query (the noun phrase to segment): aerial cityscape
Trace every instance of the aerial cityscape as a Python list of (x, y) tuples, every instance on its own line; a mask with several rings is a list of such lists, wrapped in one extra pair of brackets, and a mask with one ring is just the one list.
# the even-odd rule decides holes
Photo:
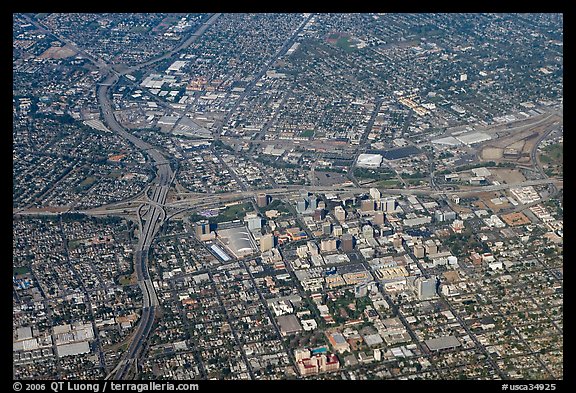
[(13, 373), (16, 380), (563, 380), (563, 13), (253, 13), (14, 13), (13, 18)]

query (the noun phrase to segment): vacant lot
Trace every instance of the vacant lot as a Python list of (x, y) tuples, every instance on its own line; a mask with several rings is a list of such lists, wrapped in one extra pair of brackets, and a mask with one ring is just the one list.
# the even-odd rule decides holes
[(329, 186), (337, 184), (341, 184), (350, 180), (343, 174), (336, 172), (327, 172), (315, 171), (316, 176), (320, 186)]
[(526, 180), (523, 174), (519, 171), (515, 169), (500, 169), (490, 168), (490, 170), (496, 179), (502, 183), (510, 184), (514, 184), (522, 182)]
[(39, 56), (39, 58), (44, 59), (49, 58), (56, 59), (60, 59), (73, 56), (76, 54), (76, 51), (67, 46), (62, 47), (52, 46)]

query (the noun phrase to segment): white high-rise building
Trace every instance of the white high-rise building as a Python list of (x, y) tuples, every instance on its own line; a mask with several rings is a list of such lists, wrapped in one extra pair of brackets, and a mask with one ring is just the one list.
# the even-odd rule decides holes
[(247, 225), (250, 230), (254, 230), (261, 229), (261, 222), (262, 220), (260, 216), (259, 216), (255, 213), (247, 213), (244, 219), (247, 223)]
[(436, 277), (432, 276), (431, 278), (427, 279), (423, 277), (418, 277), (416, 280), (416, 293), (419, 300), (426, 300), (437, 296), (436, 287)]
[(381, 209), (382, 210), (389, 213), (395, 211), (396, 206), (396, 202), (395, 198), (382, 198), (384, 199), (380, 199), (380, 203)]

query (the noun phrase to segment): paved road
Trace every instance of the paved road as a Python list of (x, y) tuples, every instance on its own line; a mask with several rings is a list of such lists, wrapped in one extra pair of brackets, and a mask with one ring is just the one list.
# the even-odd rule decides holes
[(160, 57), (134, 67), (125, 70), (122, 74), (115, 72), (110, 72), (104, 82), (98, 86), (97, 95), (105, 122), (111, 130), (116, 132), (132, 143), (139, 149), (145, 152), (152, 160), (156, 168), (156, 184), (150, 187), (151, 195), (146, 197), (149, 201), (147, 210), (142, 218), (143, 205), (137, 210), (140, 229), (139, 241), (134, 254), (134, 260), (138, 283), (143, 292), (143, 305), (142, 314), (137, 328), (124, 357), (117, 367), (108, 377), (114, 376), (117, 381), (127, 378), (134, 364), (138, 362), (143, 354), (143, 349), (151, 333), (156, 311), (160, 304), (149, 275), (148, 266), (148, 252), (154, 238), (166, 219), (165, 205), (168, 191), (174, 179), (174, 174), (169, 162), (159, 150), (124, 130), (114, 116), (108, 93), (109, 88), (115, 84), (121, 75), (132, 72), (137, 69), (151, 65), (174, 54), (194, 41), (217, 19), (220, 14), (215, 14), (205, 23), (188, 39), (178, 47)]
[[(470, 329), (467, 323), (461, 317), (459, 312), (455, 309), (450, 301), (440, 292), (438, 292), (438, 296), (443, 300), (443, 303), (447, 305), (449, 309), (456, 319), (464, 329), (469, 337), (470, 337), (476, 346), (485, 356), (486, 360), (499, 375), (501, 379), (505, 379), (505, 375), (499, 367), (485, 346), (479, 341), (474, 333)], [(427, 269), (422, 265), (419, 259), (415, 256), (406, 243), (404, 243), (403, 246), (405, 251), (416, 264), (426, 279), (431, 277), (426, 273)]]
[(146, 341), (152, 329), (156, 308), (159, 303), (149, 277), (147, 265), (148, 259), (148, 250), (154, 237), (163, 223), (166, 216), (163, 206), (166, 200), (167, 192), (173, 179), (173, 172), (168, 161), (160, 151), (149, 144), (129, 133), (117, 122), (114, 116), (108, 94), (108, 90), (118, 79), (118, 75), (111, 72), (106, 80), (109, 84), (105, 83), (98, 86), (97, 96), (103, 113), (105, 123), (112, 130), (131, 142), (139, 149), (143, 151), (152, 159), (157, 171), (156, 177), (157, 185), (152, 186), (151, 209), (141, 229), (140, 240), (135, 250), (134, 259), (138, 282), (143, 291), (143, 309), (139, 324), (121, 365), (114, 375), (114, 379), (125, 379), (132, 365), (139, 356), (143, 345)]
[(236, 109), (245, 98), (251, 91), (256, 84), (270, 68), (278, 58), (287, 52), (295, 41), (298, 35), (302, 30), (303, 28), (314, 15), (313, 13), (308, 18), (307, 17), (284, 43), (275, 56), (270, 59), (262, 68), (259, 72), (247, 86), (240, 96), (238, 98), (221, 123), (218, 128), (217, 135), (215, 135), (216, 140), (219, 138), (223, 128), (229, 121)]
[[(298, 194), (302, 188), (314, 193), (369, 193), (369, 187), (315, 186), (305, 186), (297, 185), (271, 189), (261, 189), (249, 191), (236, 191), (227, 193), (213, 194), (179, 193), (181, 200), (163, 204), (167, 214), (174, 216), (173, 211), (178, 210), (182, 211), (201, 207), (205, 207), (256, 196), (260, 192), (279, 196), (283, 195)], [(484, 192), (503, 190), (515, 187), (529, 186), (549, 184), (562, 186), (562, 182), (554, 179), (537, 179), (514, 184), (505, 184), (473, 187), (466, 190), (442, 191), (428, 189), (385, 189), (383, 193), (394, 195), (442, 195), (446, 194), (464, 196)], [(133, 214), (138, 204), (135, 199), (131, 201), (125, 201), (78, 212), (92, 215), (122, 215)], [(30, 209), (12, 212), (16, 215), (60, 214), (38, 209)], [(518, 209), (523, 209), (532, 205), (518, 206)], [(146, 203), (154, 204), (153, 200)]]
[(220, 14), (215, 14), (206, 22), (188, 39), (181, 45), (164, 55), (134, 67), (128, 68), (121, 73), (111, 70), (104, 82), (97, 87), (97, 96), (105, 123), (109, 128), (131, 142), (137, 148), (145, 152), (151, 159), (156, 169), (155, 184), (150, 187), (151, 193), (147, 204), (148, 208), (142, 217), (142, 205), (137, 212), (140, 229), (139, 241), (134, 253), (134, 262), (138, 282), (143, 294), (143, 303), (142, 314), (133, 337), (123, 359), (116, 368), (107, 378), (113, 377), (117, 380), (126, 379), (131, 371), (134, 364), (137, 364), (143, 354), (143, 349), (152, 330), (156, 311), (159, 306), (159, 301), (149, 275), (148, 266), (148, 252), (154, 238), (166, 219), (166, 212), (164, 208), (169, 188), (174, 179), (174, 175), (168, 159), (157, 149), (126, 131), (117, 121), (113, 112), (109, 96), (109, 88), (115, 85), (121, 76), (140, 68), (149, 66), (170, 56), (193, 42), (217, 19)]
[[(532, 148), (530, 157), (533, 164), (543, 178), (548, 178), (537, 156), (537, 152), (538, 148), (542, 141), (548, 137), (556, 128), (551, 128), (541, 135)], [(558, 188), (556, 187), (554, 183), (551, 183), (549, 196), (547, 197), (549, 198), (553, 196), (558, 192)]]

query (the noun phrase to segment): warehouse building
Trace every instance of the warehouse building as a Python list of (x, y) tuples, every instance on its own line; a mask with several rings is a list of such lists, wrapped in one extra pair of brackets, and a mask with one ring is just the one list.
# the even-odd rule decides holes
[(435, 352), (454, 349), (462, 345), (456, 337), (451, 335), (452, 336), (444, 336), (431, 339), (425, 340), (425, 344), (430, 351)]

